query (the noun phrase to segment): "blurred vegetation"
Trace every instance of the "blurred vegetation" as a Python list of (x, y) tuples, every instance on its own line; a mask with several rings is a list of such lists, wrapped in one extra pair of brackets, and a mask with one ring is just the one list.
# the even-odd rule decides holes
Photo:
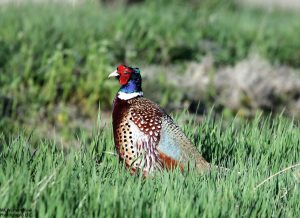
[[(34, 216), (99, 216), (107, 217), (126, 214), (136, 216), (198, 217), (203, 216), (223, 217), (243, 215), (247, 217), (299, 217), (299, 171), (287, 171), (258, 186), (263, 181), (271, 175), (299, 161), (299, 122), (281, 116), (269, 117), (256, 116), (251, 123), (237, 117), (233, 119), (215, 119), (213, 114), (209, 115), (199, 124), (199, 117), (184, 113), (174, 118), (208, 161), (232, 169), (227, 175), (222, 177), (215, 171), (203, 176), (196, 175), (192, 172), (187, 175), (176, 170), (172, 173), (164, 172), (153, 179), (145, 180), (137, 176), (130, 176), (114, 154), (111, 125), (104, 126), (101, 110), (111, 111), (111, 104), (118, 87), (117, 83), (106, 80), (108, 74), (121, 62), (137, 66), (160, 65), (172, 65), (184, 70), (186, 63), (190, 61), (200, 61), (207, 55), (213, 56), (215, 68), (234, 64), (252, 54), (259, 54), (275, 65), (281, 64), (300, 69), (300, 15), (290, 12), (243, 8), (232, 1), (211, 0), (165, 1), (154, 0), (142, 1), (137, 0), (103, 1), (96, 3), (89, 3), (72, 7), (66, 4), (0, 5), (0, 208), (30, 208)], [(182, 99), (185, 94), (175, 86), (165, 81), (170, 79), (163, 72), (156, 78), (144, 86), (146, 92), (155, 94), (154, 99), (165, 107), (173, 109), (185, 103), (173, 100)], [(203, 107), (195, 102), (190, 107), (194, 113)], [(58, 140), (46, 140), (52, 132), (58, 133)], [(212, 89), (207, 99), (212, 101), (216, 91)], [(225, 108), (222, 116), (233, 113)], [(174, 199), (184, 203), (174, 205)], [(66, 139), (69, 147), (63, 147)]]
[[(75, 116), (95, 117), (100, 103), (101, 109), (110, 109), (111, 103), (117, 89), (117, 84), (105, 81), (107, 76), (119, 63), (128, 63), (132, 65), (165, 64), (179, 64), (189, 61), (199, 61), (205, 56), (209, 54), (213, 56), (217, 67), (235, 63), (253, 53), (258, 53), (274, 64), (285, 64), (296, 68), (300, 68), (300, 15), (295, 13), (280, 11), (265, 11), (258, 9), (246, 9), (230, 1), (209, 0), (184, 2), (177, 0), (172, 1), (146, 1), (142, 3), (129, 5), (118, 3), (113, 4), (103, 3), (89, 3), (73, 7), (63, 4), (58, 5), (48, 4), (7, 6), (0, 6), (0, 17), (0, 128), (7, 130), (16, 126), (9, 121), (26, 122), (31, 119), (46, 118), (52, 123), (68, 121), (68, 113), (53, 117), (53, 112), (58, 105), (75, 105), (78, 110)], [(167, 90), (168, 96), (162, 96), (163, 101), (167, 103), (171, 92)]]

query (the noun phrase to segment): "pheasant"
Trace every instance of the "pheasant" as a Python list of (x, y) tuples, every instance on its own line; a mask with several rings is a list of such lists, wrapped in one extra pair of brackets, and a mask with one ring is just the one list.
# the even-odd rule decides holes
[(142, 80), (139, 68), (130, 67), (125, 65), (119, 65), (117, 70), (111, 73), (109, 77), (116, 77), (121, 86), (114, 100), (112, 117), (114, 140), (116, 149), (121, 161), (123, 161), (128, 169), (133, 173), (137, 171), (142, 171), (143, 175), (147, 176), (164, 169), (171, 170), (178, 167), (183, 171), (193, 168), (200, 172), (204, 172), (210, 168), (210, 164), (205, 160), (193, 144), (189, 140), (168, 114), (156, 104), (149, 100), (143, 97), (142, 86)]

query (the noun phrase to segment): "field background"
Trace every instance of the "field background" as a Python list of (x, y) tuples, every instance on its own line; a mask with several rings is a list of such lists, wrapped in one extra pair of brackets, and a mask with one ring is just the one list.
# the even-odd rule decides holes
[[(299, 3), (292, 1), (259, 5), (256, 1), (180, 0), (162, 1), (118, 1), (67, 1), (58, 3), (54, 1), (1, 1), (0, 10), (0, 197), (0, 217), (3, 209), (23, 208), (30, 209), (33, 216), (67, 216), (135, 217), (139, 216), (154, 217), (253, 217), (262, 216), (299, 217), (300, 181), (300, 133), (299, 125), (300, 111), (300, 21)], [(120, 63), (141, 67), (145, 96), (158, 103), (170, 113), (208, 161), (232, 169), (229, 173), (222, 175), (215, 171), (203, 176), (173, 172), (164, 172), (154, 178), (147, 180), (129, 175), (115, 156), (110, 118), (112, 101), (118, 89), (118, 82), (106, 78)], [(293, 167), (261, 184), (265, 179), (286, 167)]]

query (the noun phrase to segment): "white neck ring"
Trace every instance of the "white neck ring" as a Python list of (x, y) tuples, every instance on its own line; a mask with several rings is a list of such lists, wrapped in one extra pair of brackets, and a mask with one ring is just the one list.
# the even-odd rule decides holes
[(127, 93), (120, 91), (119, 90), (117, 97), (120, 99), (124, 100), (128, 100), (134, 98), (138, 96), (143, 96), (143, 92), (141, 92)]

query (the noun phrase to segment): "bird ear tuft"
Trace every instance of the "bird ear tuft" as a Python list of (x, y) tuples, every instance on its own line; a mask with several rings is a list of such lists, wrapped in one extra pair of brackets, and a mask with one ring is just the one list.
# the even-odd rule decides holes
[(138, 68), (133, 68), (136, 73), (140, 73), (140, 69)]

